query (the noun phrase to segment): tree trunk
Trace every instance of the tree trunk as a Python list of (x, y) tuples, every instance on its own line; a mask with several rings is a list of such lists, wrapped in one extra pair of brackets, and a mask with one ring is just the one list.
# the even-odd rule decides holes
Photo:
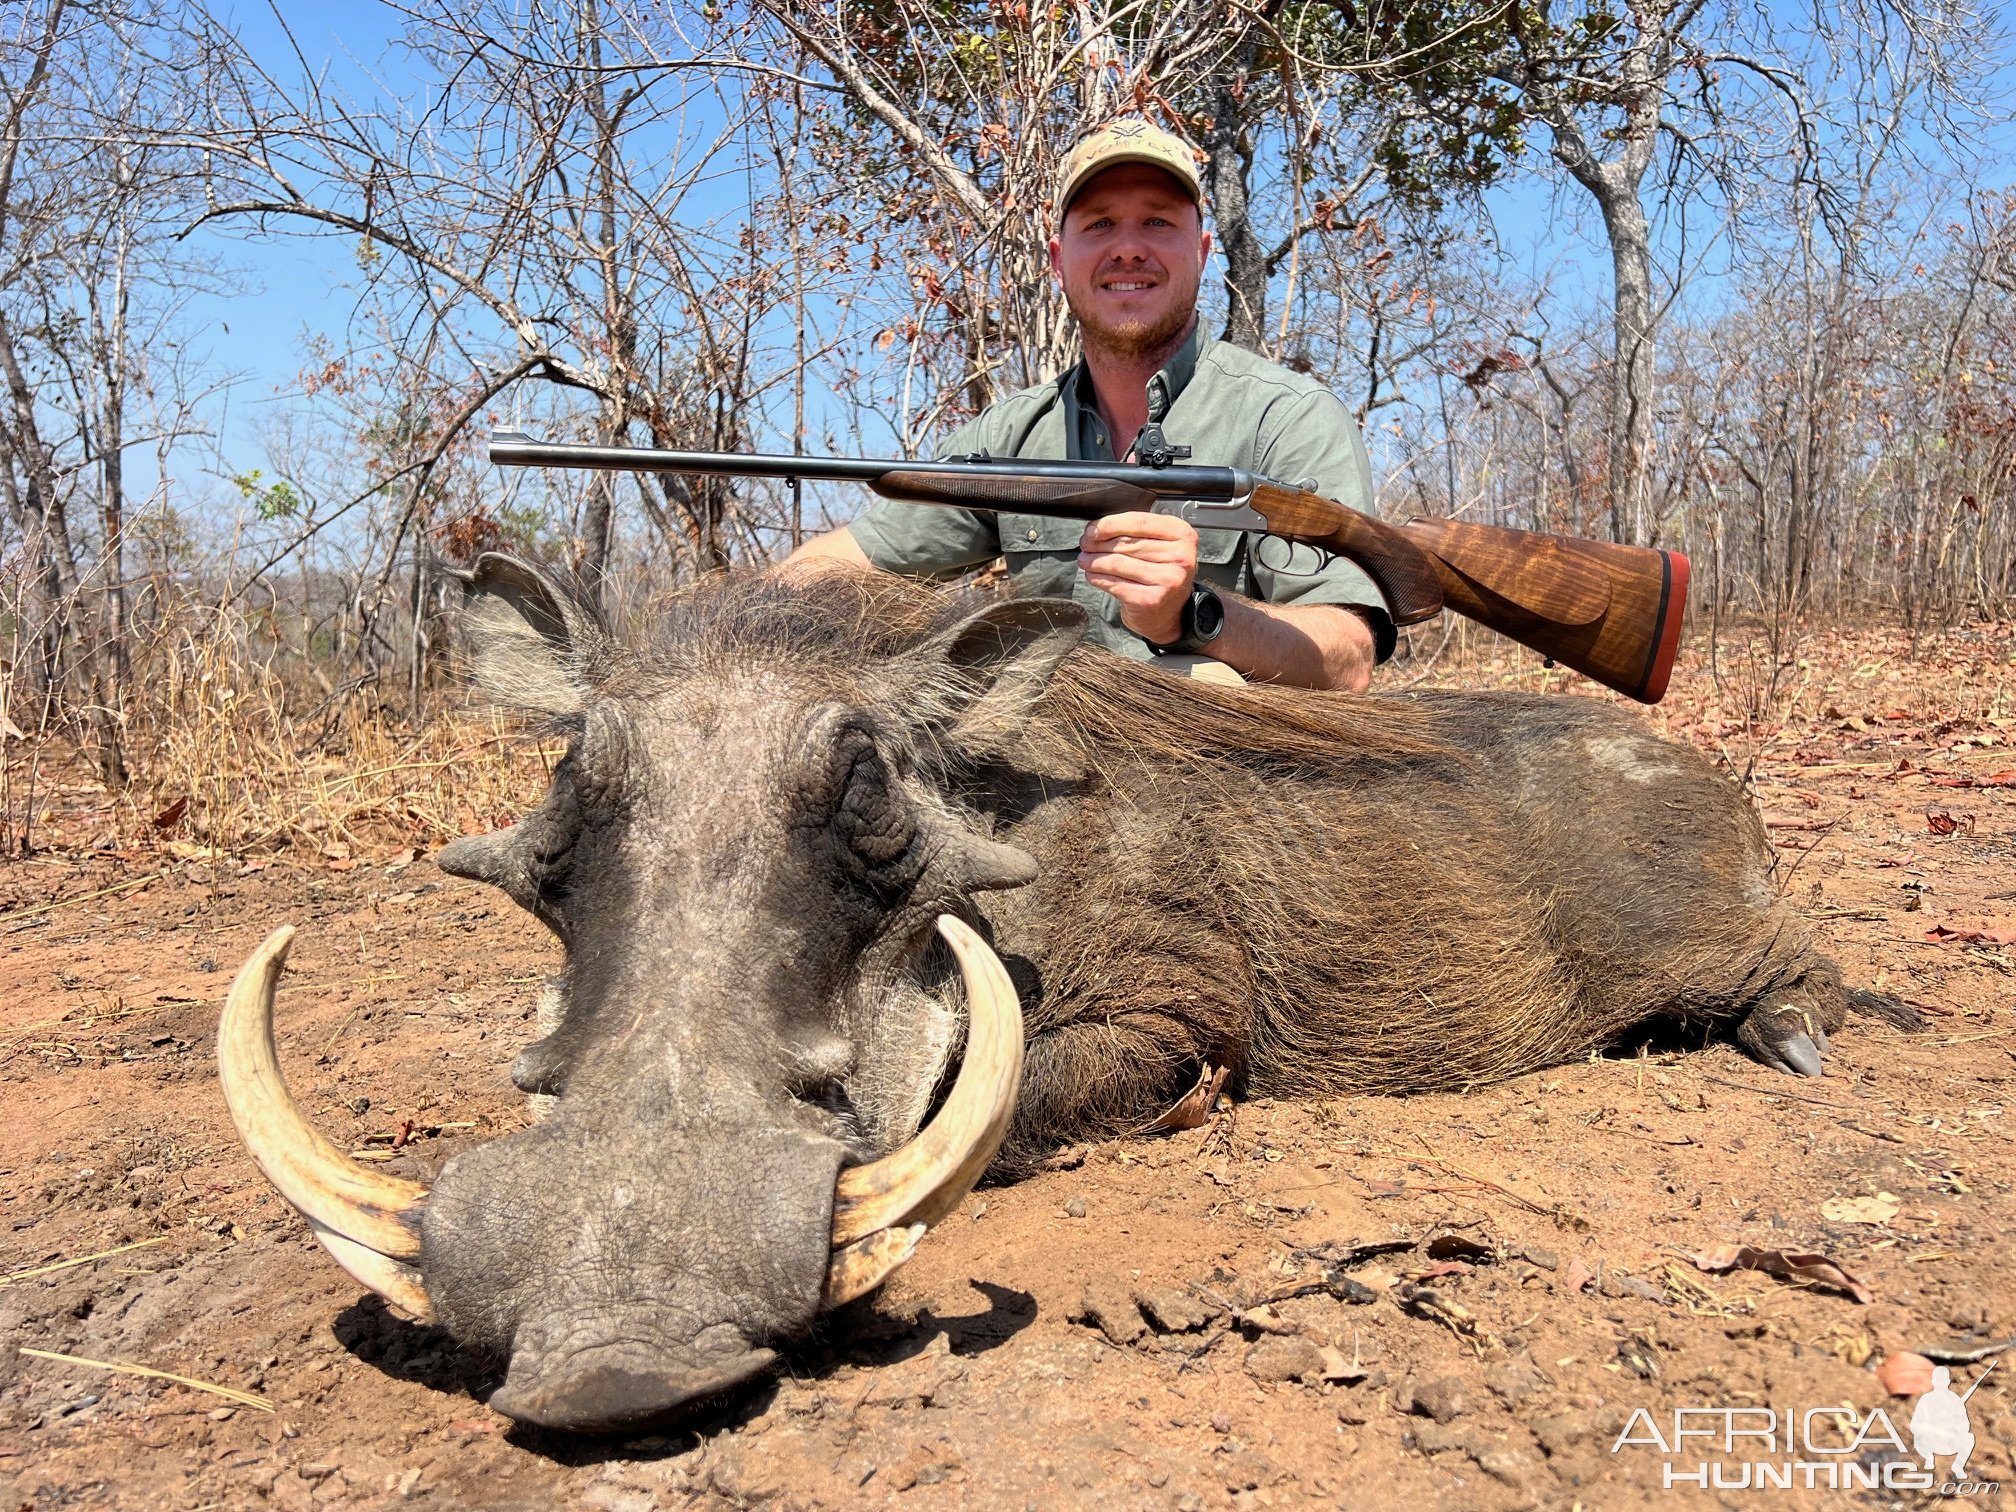
[(1643, 545), (1653, 532), (1649, 521), (1655, 345), (1650, 228), (1639, 193), (1655, 147), (1667, 78), (1673, 67), (1674, 36), (1659, 29), (1673, 18), (1656, 7), (1642, 13), (1632, 8), (1638, 35), (1617, 64), (1618, 78), (1605, 103), (1624, 114), (1623, 125), (1604, 129), (1600, 139), (1615, 146), (1609, 157), (1600, 156), (1578, 112), (1584, 105), (1582, 85), (1558, 73), (1555, 59), (1535, 60), (1527, 51), (1532, 43), (1514, 14), (1514, 35), (1527, 64), (1512, 78), (1553, 134), (1552, 155), (1598, 204), (1613, 264), (1613, 357), (1608, 410), (1608, 500), (1613, 541)]
[(1613, 261), (1614, 295), (1614, 356), (1609, 395), (1609, 503), (1612, 540), (1628, 544), (1645, 544), (1650, 538), (1649, 505), (1651, 464), (1655, 345), (1649, 225), (1634, 185), (1617, 184), (1617, 175), (1606, 173), (1604, 188), (1595, 194), (1602, 212)]
[(7, 492), (27, 558), (24, 624), (21, 633), (36, 721), (43, 722), (54, 714), (69, 675), (68, 654), (77, 596), (78, 568), (52, 449), (41, 434), (33, 389), (19, 359), (12, 328), (0, 310), (0, 365), (5, 367), (12, 423), (0, 424), (0, 443), (15, 454), (11, 461), (0, 458), (14, 473)]
[[(604, 330), (608, 341), (609, 369), (604, 396), (601, 444), (614, 446), (624, 445), (629, 416), (625, 400), (632, 375), (625, 336), (629, 323), (618, 252), (619, 229), (615, 203), (617, 167), (615, 145), (617, 122), (601, 79), (602, 47), (598, 5), (589, 0), (579, 18), (586, 45), (586, 63), (595, 79), (590, 104), (596, 128), (594, 182), (599, 245), (596, 252), (602, 289)], [(596, 473), (590, 481), (582, 534), (580, 576), (597, 607), (607, 611), (607, 582), (615, 529), (616, 474)]]
[(1210, 124), (1201, 137), (1210, 159), (1205, 168), (1205, 184), (1217, 230), (1217, 246), (1226, 267), (1227, 316), (1222, 339), (1264, 355), (1268, 282), (1267, 256), (1251, 221), (1247, 189), (1253, 156), (1252, 138), (1239, 90), (1253, 45), (1246, 43), (1217, 86)]
[[(123, 788), (129, 778), (123, 752), (123, 714), (130, 678), (125, 567), (123, 460), (125, 405), (127, 387), (129, 290), (127, 281), (129, 243), (122, 202), (108, 311), (98, 312), (103, 388), (98, 440), (101, 457), (101, 526), (103, 535), (102, 646), (99, 661), (103, 683), (92, 713), (96, 762), (102, 779), (111, 789)], [(131, 189), (124, 154), (116, 159), (121, 190)], [(98, 303), (95, 287), (91, 302)]]

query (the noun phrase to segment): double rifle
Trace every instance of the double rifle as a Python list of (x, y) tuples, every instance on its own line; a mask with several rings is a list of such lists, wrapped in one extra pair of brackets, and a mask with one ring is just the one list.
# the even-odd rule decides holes
[(1418, 624), (1449, 608), (1642, 703), (1656, 703), (1666, 690), (1683, 619), (1689, 566), (1682, 553), (1421, 516), (1398, 527), (1310, 492), (1235, 468), (1189, 464), (1179, 459), (1188, 452), (1145, 434), (1134, 465), (996, 458), (981, 454), (932, 462), (698, 452), (543, 442), (510, 430), (491, 435), (489, 459), (503, 465), (856, 482), (889, 499), (910, 503), (1088, 521), (1119, 512), (1152, 511), (1180, 517), (1199, 529), (1232, 529), (1306, 544), (1358, 563), (1381, 591), (1396, 625)]

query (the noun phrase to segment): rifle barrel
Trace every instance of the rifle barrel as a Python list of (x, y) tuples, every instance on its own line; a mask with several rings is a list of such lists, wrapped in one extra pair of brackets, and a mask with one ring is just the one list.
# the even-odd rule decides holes
[(700, 452), (538, 441), (517, 431), (494, 431), (487, 452), (492, 464), (504, 465), (840, 481), (870, 484), (892, 471), (972, 480), (998, 470), (1020, 477), (1082, 483), (1094, 479), (1133, 486), (1167, 499), (1213, 501), (1238, 499), (1250, 492), (1254, 478), (1241, 469), (1176, 463), (1164, 468), (1127, 465), (1000, 458), (926, 461)]

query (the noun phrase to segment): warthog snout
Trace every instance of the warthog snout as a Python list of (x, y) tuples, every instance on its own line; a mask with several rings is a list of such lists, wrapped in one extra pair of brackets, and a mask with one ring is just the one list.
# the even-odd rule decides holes
[(463, 1341), (509, 1359), (508, 1377), (490, 1405), (515, 1418), (554, 1427), (608, 1430), (644, 1422), (760, 1374), (775, 1358), (763, 1342), (802, 1333), (819, 1309), (830, 1252), (830, 1217), (844, 1145), (787, 1128), (762, 1129), (757, 1109), (729, 1139), (704, 1127), (664, 1127), (619, 1141), (563, 1104), (553, 1119), (465, 1154), (446, 1167), (428, 1197), (420, 1265), (439, 1321)]

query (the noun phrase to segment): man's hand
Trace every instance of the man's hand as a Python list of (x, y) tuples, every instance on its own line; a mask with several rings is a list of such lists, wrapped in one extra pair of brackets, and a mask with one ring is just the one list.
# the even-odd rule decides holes
[(1160, 645), (1176, 641), (1182, 635), (1182, 612), (1197, 570), (1198, 533), (1190, 524), (1175, 516), (1148, 512), (1124, 512), (1091, 522), (1081, 537), (1078, 563), (1088, 582), (1112, 595), (1120, 603), (1122, 624), (1133, 633)]

